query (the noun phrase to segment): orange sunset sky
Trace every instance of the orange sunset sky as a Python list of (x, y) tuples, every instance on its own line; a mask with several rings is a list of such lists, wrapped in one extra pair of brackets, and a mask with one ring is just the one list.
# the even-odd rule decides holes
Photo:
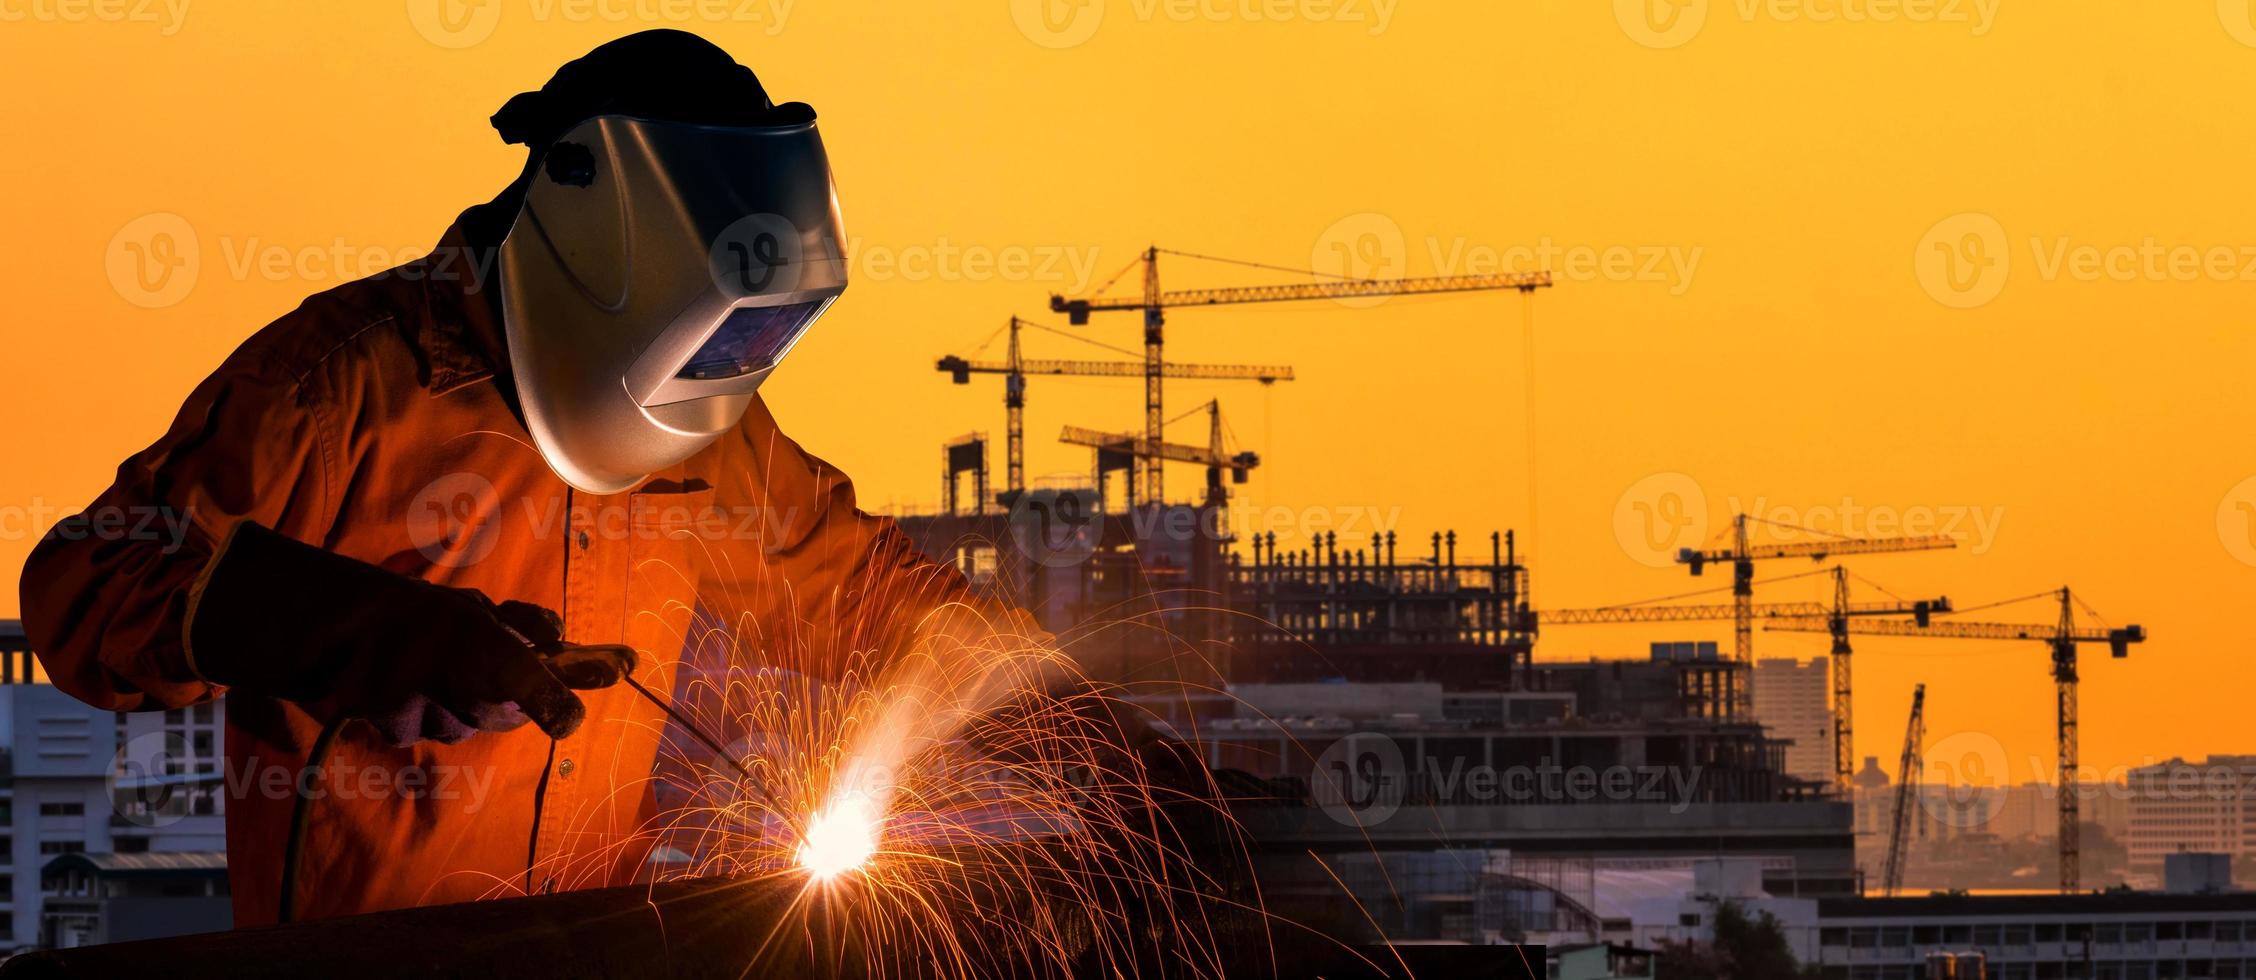
[[(1958, 551), (1861, 559), (1851, 567), (1903, 595), (1947, 593), (1964, 606), (2070, 584), (2115, 623), (2141, 622), (2154, 636), (2125, 662), (2085, 655), (2083, 758), (2100, 771), (2177, 755), (2256, 750), (2246, 708), (2256, 567), (2252, 298), (2256, 298), (2256, 32), (2246, 0), (2129, 4), (2096, 0), (1461, 2), (1422, 0), (955, 2), (524, 0), (352, 3), (0, 0), (0, 84), (11, 134), (0, 157), (0, 273), (9, 288), (0, 327), (0, 563), (12, 576), (42, 529), (92, 498), (122, 458), (156, 438), (189, 388), (250, 332), (312, 292), (419, 254), (459, 210), (500, 188), (521, 160), (484, 121), (503, 101), (598, 42), (646, 25), (697, 30), (756, 68), (775, 95), (819, 110), (855, 250), (854, 285), (765, 389), (787, 432), (855, 476), (868, 506), (931, 507), (943, 438), (1003, 427), (998, 378), (952, 387), (931, 359), (975, 347), (1015, 312), (1051, 322), (1046, 295), (1093, 288), (1148, 245), (1352, 274), (1408, 276), (1550, 265), (1560, 285), (1535, 296), (1536, 595), (1543, 606), (1597, 605), (1726, 584), (1652, 559), (1720, 529), (1736, 507), (1848, 534), (1950, 530)], [(1172, 384), (1170, 415), (1219, 394), (1236, 438), (1266, 461), (1239, 501), (1254, 530), (1430, 533), (1530, 526), (1526, 379), (1517, 295), (1479, 294), (1348, 306), (1326, 302), (1179, 312), (1170, 319), (1170, 357), (1195, 362), (1292, 364), (1300, 379), (1277, 387)], [(2038, 645), (1869, 640), (1859, 645), (1859, 753), (1893, 758), (1913, 683), (1929, 684), (1929, 743), (1994, 745), (2015, 779), (2049, 778), (2053, 702)], [(1030, 389), (1031, 474), (1083, 473), (1086, 453), (1051, 441), (1061, 424), (1128, 429), (1140, 419), (1136, 382), (1035, 379)], [(1650, 638), (1730, 639), (1728, 626), (1547, 631), (1540, 656), (1639, 655)], [(1238, 285), (1289, 275), (1166, 259), (1169, 286)], [(159, 283), (138, 266), (159, 232), (172, 234), (174, 277)], [(1763, 654), (1820, 654), (1823, 637), (1756, 634)], [(1114, 314), (1079, 335), (1133, 348), (1135, 318)], [(1052, 334), (1033, 334), (1035, 355), (1111, 356)], [(1818, 598), (1811, 578), (1764, 592), (1765, 598)], [(2050, 610), (2026, 604), (1993, 615), (2042, 622)]]

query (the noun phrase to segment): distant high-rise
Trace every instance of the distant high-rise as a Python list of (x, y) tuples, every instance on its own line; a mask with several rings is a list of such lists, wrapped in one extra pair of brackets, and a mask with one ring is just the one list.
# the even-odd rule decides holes
[(2236, 859), (2256, 857), (2256, 756), (2213, 755), (2198, 763), (2178, 759), (2132, 770), (2128, 779), (2128, 860), (2135, 872), (2158, 873), (2167, 855), (2180, 852), (2223, 853)]
[(1757, 662), (1754, 680), (1754, 714), (1772, 738), (1792, 740), (1786, 751), (1786, 773), (1802, 779), (1828, 784), (1833, 778), (1832, 730), (1833, 721), (1829, 703), (1829, 658), (1821, 656), (1804, 661), (1791, 658), (1764, 658)]

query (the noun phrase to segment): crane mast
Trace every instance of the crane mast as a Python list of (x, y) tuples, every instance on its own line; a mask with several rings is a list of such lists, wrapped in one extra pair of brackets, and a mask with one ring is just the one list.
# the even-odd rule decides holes
[[(981, 361), (953, 355), (938, 358), (935, 369), (950, 376), (955, 384), (968, 384), (972, 374), (997, 374), (1005, 376), (1007, 467), (1006, 488), (1013, 495), (1024, 491), (1024, 415), (1027, 381), (1030, 375), (1127, 378), (1152, 375), (1153, 367), (1147, 362), (1061, 359), (1029, 359), (1023, 356), (1020, 331), (1026, 327), (1049, 329), (1040, 324), (1013, 316), (1008, 323), (1007, 359), (1002, 361)], [(1256, 381), (1265, 384), (1295, 379), (1291, 366), (1237, 365), (1203, 365), (1160, 363), (1157, 370), (1162, 377), (1192, 380)]]
[[(2059, 618), (2049, 625), (1982, 622), (1936, 622), (1926, 626), (1903, 622), (1859, 621), (1845, 625), (1846, 632), (1868, 635), (1981, 640), (2034, 641), (2046, 644), (2056, 699), (2056, 732), (2058, 769), (2056, 773), (2060, 890), (2069, 895), (2080, 890), (2080, 801), (2079, 788), (2078, 649), (2084, 643), (2105, 643), (2114, 659), (2127, 657), (2129, 644), (2145, 642), (2147, 634), (2142, 626), (2082, 628), (2074, 620), (2075, 598), (2066, 586), (2049, 594), (2059, 602)], [(1782, 618), (1765, 623), (1767, 629), (1816, 633), (1831, 628), (1824, 620), (1811, 618)]]
[(1915, 689), (1898, 770), (1899, 776), (1890, 822), (1889, 840), (1882, 878), (1882, 893), (1884, 897), (1894, 897), (1902, 886), (1911, 809), (1915, 804), (1924, 730), (1923, 710), (1925, 685), (1921, 683)]
[[(1754, 561), (1796, 557), (1822, 560), (1829, 556), (1917, 551), (1955, 548), (1956, 540), (1946, 535), (1886, 537), (1852, 537), (1828, 535), (1816, 541), (1755, 545), (1750, 543), (1749, 526), (1750, 515), (1734, 515), (1729, 546), (1721, 549), (1680, 548), (1676, 561), (1687, 566), (1691, 574), (1699, 577), (1707, 564), (1728, 562), (1733, 569), (1734, 625), (1734, 658), (1750, 670), (1749, 682), (1739, 686), (1739, 713), (1751, 714), (1753, 652), (1752, 648)], [(1764, 520), (1760, 523), (1811, 534), (1823, 533)]]

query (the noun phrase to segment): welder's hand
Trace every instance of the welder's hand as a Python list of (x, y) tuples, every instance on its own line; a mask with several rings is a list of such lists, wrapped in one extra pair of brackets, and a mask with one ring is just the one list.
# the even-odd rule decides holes
[[(405, 745), (425, 738), (451, 744), (481, 731), (508, 731), (531, 721), (552, 737), (566, 737), (582, 723), (586, 708), (540, 652), (562, 645), (553, 613), (521, 602), (493, 603), (477, 591), (442, 587), (331, 553), (245, 521), (230, 534), (190, 593), (186, 637), (191, 666), (204, 678), (249, 692), (293, 701), (324, 722), (342, 718), (365, 718), (389, 744)], [(603, 677), (581, 672), (582, 686), (602, 686)]]

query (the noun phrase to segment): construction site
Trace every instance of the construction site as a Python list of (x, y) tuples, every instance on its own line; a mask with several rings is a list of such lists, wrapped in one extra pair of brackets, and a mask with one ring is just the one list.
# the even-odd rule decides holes
[[(981, 430), (943, 445), (940, 510), (899, 517), (927, 554), (956, 566), (982, 590), (1034, 611), (1092, 675), (1117, 684), (1214, 769), (1260, 858), (1265, 897), (1280, 913), (1389, 940), (1567, 944), (1676, 938), (1689, 895), (1831, 902), (1898, 895), (1913, 825), (1936, 819), (1921, 798), (1924, 685), (1905, 717), (1864, 721), (1904, 735), (1876, 858), (1860, 863), (1855, 814), (1853, 640), (1865, 636), (2016, 642), (2040, 652), (2056, 702), (2059, 772), (2077, 773), (2079, 652), (2088, 645), (2122, 659), (2145, 630), (2107, 626), (2066, 587), (2002, 602), (1957, 606), (1945, 595), (1902, 597), (1851, 571), (1843, 561), (1957, 547), (1950, 535), (1850, 536), (1734, 514), (1716, 540), (1673, 556), (1700, 590), (1662, 599), (1571, 609), (1536, 605), (1533, 568), (1510, 529), (1280, 539), (1233, 519), (1234, 493), (1264, 459), (1229, 441), (1219, 398), (1170, 416), (1164, 388), (1170, 380), (1296, 382), (1291, 366), (1178, 364), (1163, 357), (1169, 314), (1184, 308), (1451, 292), (1514, 292), (1531, 338), (1547, 274), (1323, 281), (1170, 291), (1158, 279), (1162, 258), (1193, 255), (1153, 247), (1121, 279), (1140, 272), (1142, 289), (1119, 298), (1051, 296), (1060, 326), (1009, 317), (1002, 359), (951, 353), (934, 363), (956, 385), (984, 375), (1001, 381), (1005, 438), (999, 447)], [(1026, 481), (1029, 385), (1045, 376), (1142, 380), (1140, 428), (1041, 425), (1090, 455), (1086, 480)], [(1765, 630), (1827, 635), (1825, 732), (1785, 732), (1756, 715), (1755, 647)], [(1538, 640), (1546, 627), (1607, 624), (1729, 625), (1730, 640), (1669, 642), (1605, 657), (1545, 658)], [(1084, 341), (1103, 313), (1140, 314), (1142, 359), (1064, 360), (1028, 356), (1026, 338)], [(2058, 793), (2056, 893), (2081, 895), (2078, 796)], [(1757, 589), (1799, 579), (1820, 582), (1831, 601), (1765, 601)], [(1790, 773), (1784, 759), (1797, 742), (1831, 760), (1822, 776)], [(2017, 602), (2039, 602), (2047, 613), (2028, 623), (1991, 621), (1986, 612)], [(1203, 442), (1170, 441), (1172, 422), (1204, 423)], [(1170, 498), (1169, 469), (1203, 477)]]

